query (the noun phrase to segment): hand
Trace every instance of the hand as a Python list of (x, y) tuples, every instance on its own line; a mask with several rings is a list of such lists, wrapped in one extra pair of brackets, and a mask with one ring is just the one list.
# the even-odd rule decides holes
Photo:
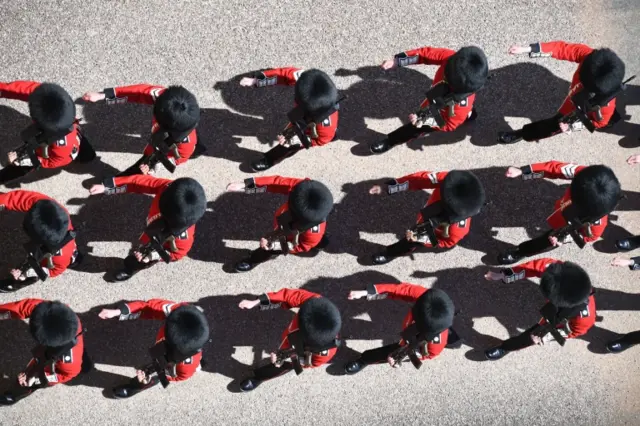
[(114, 318), (122, 314), (120, 309), (102, 309), (98, 315), (100, 319), (109, 319)]
[(368, 292), (365, 290), (354, 290), (349, 293), (348, 300), (353, 300), (360, 299), (367, 296)]
[(390, 366), (397, 369), (398, 365), (394, 359), (390, 356), (388, 358), (387, 356), (387, 361)]
[(17, 160), (17, 153), (14, 151), (12, 151), (8, 153), (8, 162), (11, 163), (12, 163)]
[(498, 272), (488, 271), (484, 276), (486, 280), (493, 281), (501, 280), (504, 278), (504, 274), (502, 272)]
[(145, 372), (141, 370), (136, 370), (136, 376), (139, 382), (143, 384), (147, 384), (148, 382)]
[(369, 191), (369, 194), (374, 195), (379, 195), (382, 193), (382, 189), (380, 185), (375, 185), (371, 187)]
[(523, 54), (531, 52), (531, 47), (529, 46), (525, 47), (516, 45), (512, 45), (508, 50), (508, 54), (512, 55), (516, 55)]
[(569, 132), (571, 127), (570, 126), (569, 124), (561, 122), (559, 125), (560, 130), (564, 133)]
[(634, 165), (640, 163), (640, 154), (636, 154), (631, 156), (627, 159), (627, 163), (630, 165)]
[(242, 182), (238, 183), (231, 183), (227, 185), (226, 190), (228, 192), (244, 192), (245, 188), (245, 184)]
[(407, 230), (405, 236), (407, 240), (413, 242), (417, 241), (417, 240), (413, 231), (409, 230)]
[(382, 62), (381, 67), (384, 70), (388, 70), (396, 67), (396, 64), (395, 59), (389, 59)]
[(617, 257), (612, 260), (611, 265), (620, 267), (623, 266), (630, 266), (634, 264), (635, 263), (633, 260), (624, 258), (622, 257)]
[(270, 360), (272, 364), (275, 364), (277, 361), (277, 354), (273, 352), (271, 353), (270, 354)]
[(285, 137), (281, 134), (278, 134), (277, 139), (278, 144), (280, 145), (284, 145), (287, 141)]
[(541, 337), (534, 335), (530, 335), (531, 339), (532, 342), (536, 345), (544, 345), (544, 341)]
[(23, 275), (21, 270), (17, 269), (12, 269), (10, 272), (11, 276), (17, 281), (23, 281), (26, 279)]
[(262, 248), (264, 250), (271, 250), (269, 241), (265, 238), (261, 238), (260, 241), (260, 248)]
[(19, 385), (23, 387), (27, 387), (28, 386), (27, 377), (25, 372), (21, 372), (18, 376), (18, 381)]
[(144, 256), (143, 254), (138, 251), (135, 251), (133, 252), (134, 256), (138, 262), (145, 263), (145, 264), (150, 262), (150, 260), (148, 256)]
[(240, 81), (240, 85), (244, 87), (250, 87), (255, 85), (257, 81), (257, 79), (255, 78), (247, 77), (243, 77)]
[(260, 302), (260, 300), (259, 299), (253, 300), (247, 300), (245, 299), (240, 302), (238, 306), (241, 309), (252, 309), (257, 306)]
[(416, 127), (422, 127), (420, 126), (416, 125), (420, 123), (418, 123), (418, 118), (417, 114), (413, 113), (409, 115), (409, 120), (412, 125)]
[(148, 164), (141, 164), (139, 167), (140, 171), (145, 175), (148, 175), (150, 171), (150, 168)]
[(511, 178), (515, 178), (521, 176), (523, 173), (521, 169), (517, 167), (513, 166), (510, 166), (507, 170), (505, 174), (506, 177)]
[(554, 236), (550, 236), (548, 239), (551, 244), (555, 247), (559, 247), (563, 245), (563, 241), (562, 243), (558, 238)]
[(87, 92), (83, 95), (82, 99), (85, 101), (90, 102), (96, 102), (104, 100), (106, 97), (104, 93), (94, 92)]
[(96, 195), (103, 194), (105, 191), (105, 186), (101, 184), (97, 184), (95, 185), (94, 185), (89, 189), (90, 195)]

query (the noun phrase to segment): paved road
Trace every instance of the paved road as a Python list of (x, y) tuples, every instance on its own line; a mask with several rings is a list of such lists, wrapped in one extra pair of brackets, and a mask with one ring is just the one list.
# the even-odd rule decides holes
[[(638, 168), (627, 167), (625, 159), (640, 149), (640, 86), (634, 86), (620, 99), (630, 119), (609, 132), (556, 137), (538, 144), (495, 145), (495, 131), (550, 115), (563, 99), (575, 65), (547, 59), (512, 58), (505, 54), (509, 44), (561, 39), (614, 48), (626, 62), (629, 75), (639, 72), (640, 8), (635, 0), (598, 1), (480, 0), (469, 2), (292, 0), (284, 1), (113, 1), (105, 2), (18, 0), (0, 3), (1, 80), (26, 79), (57, 81), (78, 97), (87, 90), (142, 82), (185, 85), (197, 95), (204, 112), (201, 130), (209, 155), (181, 166), (175, 176), (195, 176), (205, 186), (210, 204), (189, 260), (139, 274), (126, 284), (107, 284), (101, 279), (106, 269), (115, 267), (142, 228), (149, 199), (139, 195), (90, 199), (82, 185), (94, 176), (130, 165), (141, 152), (149, 127), (150, 109), (136, 106), (93, 106), (78, 109), (101, 159), (93, 168), (75, 167), (23, 185), (66, 202), (91, 255), (82, 272), (69, 271), (61, 278), (0, 298), (0, 303), (33, 296), (69, 302), (89, 329), (86, 341), (99, 371), (71, 386), (57, 386), (0, 412), (0, 425), (132, 424), (354, 424), (613, 425), (638, 423), (638, 349), (617, 356), (602, 354), (604, 343), (616, 334), (640, 328), (637, 274), (610, 267), (613, 239), (639, 231)], [(583, 339), (513, 354), (498, 363), (476, 362), (476, 351), (531, 325), (542, 302), (536, 283), (498, 284), (483, 281), (486, 265), (500, 248), (536, 233), (562, 190), (553, 181), (508, 182), (502, 176), (506, 167), (553, 159), (588, 163), (606, 163), (615, 169), (628, 195), (603, 241), (582, 251), (564, 247), (553, 254), (586, 266), (597, 288), (602, 322)], [(340, 122), (341, 141), (303, 153), (273, 169), (273, 173), (321, 179), (332, 189), (337, 205), (329, 223), (333, 246), (314, 258), (280, 258), (242, 276), (223, 273), (222, 263), (241, 257), (270, 226), (272, 212), (283, 199), (277, 195), (245, 196), (223, 194), (226, 183), (246, 178), (242, 164), (266, 150), (292, 101), (292, 88), (242, 89), (233, 77), (257, 69), (289, 65), (320, 68), (329, 72), (346, 95)], [(380, 179), (421, 170), (446, 170), (454, 168), (473, 169), (484, 181), (493, 204), (475, 221), (471, 234), (459, 247), (442, 254), (421, 254), (376, 268), (359, 265), (358, 258), (391, 241), (410, 224), (425, 195), (409, 194), (392, 199), (370, 197), (365, 190)], [(415, 109), (436, 68), (423, 66), (383, 73), (376, 65), (400, 50), (426, 45), (455, 47), (476, 43), (486, 51), (495, 77), (478, 98), (479, 120), (451, 135), (432, 135), (378, 157), (363, 156), (367, 144), (399, 125)], [(101, 322), (92, 308), (125, 299), (160, 297), (201, 303), (211, 320), (215, 341), (205, 350), (206, 370), (187, 382), (147, 392), (125, 402), (104, 398), (103, 389), (132, 375), (134, 366), (141, 363), (159, 325), (152, 322)], [(332, 298), (342, 308), (349, 345), (330, 367), (279, 378), (246, 395), (230, 392), (226, 387), (275, 347), (290, 315), (286, 312), (241, 312), (236, 306), (243, 296), (284, 286), (314, 289)], [(346, 302), (347, 292), (372, 282), (406, 281), (447, 290), (462, 311), (456, 322), (465, 344), (461, 350), (448, 350), (417, 373), (409, 365), (399, 371), (383, 366), (371, 367), (354, 377), (339, 376), (341, 365), (354, 353), (395, 339), (408, 306), (390, 301)], [(0, 323), (2, 387), (27, 360), (31, 343), (25, 326), (17, 322)], [(1, 101), (2, 152), (18, 144), (18, 131), (28, 123), (25, 104)], [(14, 241), (22, 241), (19, 215), (2, 213), (1, 266), (20, 260)]]

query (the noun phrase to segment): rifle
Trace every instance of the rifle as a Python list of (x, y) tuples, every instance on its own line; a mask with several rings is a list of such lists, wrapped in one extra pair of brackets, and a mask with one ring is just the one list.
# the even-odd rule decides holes
[(299, 330), (288, 335), (287, 338), (292, 347), (276, 351), (276, 361), (274, 364), (277, 368), (281, 367), (286, 360), (290, 360), (297, 375), (302, 374), (304, 370), (300, 360), (303, 359), (305, 365), (311, 365), (311, 359), (314, 353), (326, 351), (337, 347), (341, 345), (342, 341), (337, 338), (322, 347), (314, 348), (306, 347), (303, 337)]
[(149, 236), (149, 242), (141, 247), (140, 247), (139, 252), (145, 257), (150, 257), (154, 251), (158, 253), (162, 260), (166, 263), (171, 263), (171, 255), (164, 247), (164, 243), (168, 241), (171, 245), (171, 251), (177, 251), (177, 248), (175, 244), (175, 236), (166, 229), (166, 223), (162, 220), (155, 220), (145, 229), (145, 233)]
[[(311, 139), (314, 139), (318, 137), (317, 128), (317, 123), (321, 123), (335, 112), (338, 110), (339, 103), (347, 97), (342, 96), (333, 106), (318, 117), (311, 119), (305, 118), (305, 112), (302, 107), (298, 106), (287, 113), (287, 117), (291, 123), (280, 133), (289, 142), (292, 140), (294, 136), (297, 136), (304, 148), (308, 150), (311, 146)], [(305, 133), (308, 128), (311, 133), (310, 137)]]
[(423, 219), (422, 223), (417, 224), (411, 229), (417, 237), (421, 237), (426, 236), (434, 247), (438, 245), (438, 239), (435, 233), (436, 228), (442, 223), (450, 223), (444, 216), (446, 213), (441, 202), (436, 202), (426, 206), (420, 211)]
[(536, 325), (530, 334), (543, 338), (545, 336), (550, 333), (561, 346), (564, 346), (566, 342), (566, 337), (560, 333), (560, 329), (556, 328), (560, 324), (566, 327), (569, 318), (571, 318), (579, 313), (584, 307), (584, 305), (580, 305), (572, 308), (565, 308), (559, 309), (549, 301), (539, 310), (546, 323)]
[(52, 259), (53, 255), (59, 251), (63, 247), (76, 237), (75, 231), (68, 231), (65, 237), (57, 247), (47, 247), (32, 241), (27, 242), (23, 246), (27, 253), (27, 258), (20, 267), (21, 274), (25, 276), (29, 269), (33, 269), (40, 280), (44, 282), (49, 276), (48, 274), (41, 265), (41, 262), (46, 259), (48, 269), (53, 269), (54, 265)]
[(401, 366), (404, 359), (408, 357), (413, 366), (417, 369), (420, 369), (422, 365), (422, 361), (419, 353), (420, 349), (425, 348), (429, 340), (427, 336), (417, 330), (415, 323), (405, 329), (401, 334), (402, 337), (405, 342), (405, 345), (401, 346), (390, 355), (394, 360), (396, 365)]
[(171, 174), (176, 170), (176, 164), (170, 159), (169, 155), (173, 155), (174, 158), (179, 159), (180, 157), (178, 151), (177, 144), (170, 134), (160, 129), (151, 135), (151, 145), (154, 151), (154, 152), (145, 159), (142, 164), (145, 164), (152, 168), (159, 161)]
[(39, 380), (39, 383), (31, 387), (38, 388), (45, 387), (50, 383), (44, 370), (48, 367), (51, 368), (58, 358), (62, 355), (70, 351), (77, 343), (77, 338), (87, 330), (83, 329), (75, 337), (73, 340), (60, 347), (53, 348), (42, 345), (38, 345), (31, 350), (34, 362), (27, 367), (25, 374), (27, 377), (27, 382), (34, 378)]
[(280, 244), (283, 255), (288, 255), (288, 236), (293, 235), (293, 245), (296, 246), (299, 244), (299, 235), (316, 225), (302, 227), (302, 229), (297, 227), (293, 217), (290, 211), (286, 211), (277, 217), (278, 229), (271, 232), (264, 237), (271, 243), (278, 241)]
[(599, 218), (580, 218), (576, 211), (575, 205), (571, 204), (562, 211), (562, 215), (567, 223), (565, 226), (551, 231), (550, 237), (556, 237), (560, 240), (563, 240), (568, 234), (580, 249), (585, 248), (586, 244), (583, 236), (580, 232), (581, 229)]
[[(167, 359), (167, 352), (166, 343), (164, 340), (149, 348), (149, 354), (151, 355), (152, 361), (146, 365), (142, 366), (139, 370), (143, 371), (151, 383), (154, 377), (157, 377), (164, 389), (168, 387), (170, 383), (167, 377), (166, 371), (169, 366), (169, 362)], [(183, 358), (184, 361), (188, 356)]]

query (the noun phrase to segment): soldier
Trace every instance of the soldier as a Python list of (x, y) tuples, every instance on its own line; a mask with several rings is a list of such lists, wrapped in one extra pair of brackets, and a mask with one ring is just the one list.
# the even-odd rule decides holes
[(146, 221), (147, 226), (139, 239), (141, 245), (136, 249), (132, 249), (131, 253), (124, 259), (124, 267), (113, 275), (113, 281), (126, 281), (139, 271), (150, 267), (162, 259), (166, 263), (179, 260), (186, 256), (193, 245), (196, 225), (206, 211), (206, 196), (203, 188), (197, 181), (191, 178), (179, 178), (174, 181), (147, 176), (134, 175), (104, 179), (104, 183), (92, 186), (89, 191), (91, 195), (95, 195), (105, 193), (109, 195), (126, 192), (131, 193), (153, 194), (154, 196)]
[(547, 304), (540, 310), (543, 316), (539, 323), (531, 327), (521, 334), (504, 341), (498, 346), (485, 351), (485, 355), (488, 360), (494, 361), (500, 359), (510, 352), (525, 348), (535, 344), (539, 345), (554, 339), (564, 346), (564, 339), (575, 338), (585, 334), (596, 322), (596, 308), (594, 294), (589, 276), (583, 268), (571, 262), (563, 262), (550, 258), (541, 258), (497, 272), (490, 271), (484, 276), (488, 280), (503, 280), (506, 284), (523, 278), (540, 277), (540, 288), (542, 293), (547, 300)]
[(196, 97), (182, 86), (170, 86), (166, 88), (160, 85), (138, 84), (136, 85), (108, 88), (101, 92), (88, 92), (83, 95), (83, 99), (88, 102), (97, 102), (105, 100), (107, 104), (119, 104), (129, 102), (153, 105), (152, 132), (151, 142), (145, 148), (142, 157), (126, 170), (118, 174), (119, 177), (137, 174), (145, 174), (154, 173), (161, 163), (172, 173), (176, 166), (184, 163), (191, 158), (196, 158), (206, 150), (199, 141), (196, 129), (200, 119), (200, 110)]
[(48, 196), (36, 192), (21, 190), (17, 190), (6, 193), (0, 193), (0, 210), (26, 212), (23, 222), (23, 229), (31, 241), (24, 245), (28, 253), (27, 259), (20, 267), (11, 269), (10, 277), (0, 280), (0, 293), (14, 292), (38, 281), (56, 277), (61, 274), (68, 268), (72, 268), (78, 265), (82, 260), (82, 256), (79, 252), (75, 240), (76, 234), (67, 211), (64, 207)]
[(240, 387), (243, 392), (248, 392), (259, 386), (262, 382), (282, 375), (295, 369), (297, 374), (301, 374), (305, 368), (313, 368), (318, 367), (330, 361), (335, 355), (340, 344), (339, 335), (341, 327), (341, 316), (336, 306), (329, 300), (316, 293), (298, 289), (283, 289), (277, 292), (271, 292), (260, 295), (257, 300), (242, 300), (238, 306), (242, 309), (251, 309), (259, 305), (262, 311), (281, 307), (285, 309), (300, 308), (289, 325), (282, 334), (282, 341), (277, 352), (271, 353), (269, 363), (253, 370), (253, 376), (242, 381)]
[(209, 339), (209, 327), (205, 316), (199, 307), (182, 302), (178, 303), (162, 299), (152, 299), (148, 301), (134, 301), (120, 304), (114, 309), (103, 309), (99, 314), (100, 319), (106, 319), (118, 317), (120, 321), (142, 319), (149, 319), (165, 321), (158, 332), (156, 338), (156, 345), (150, 349), (150, 353), (157, 358), (146, 367), (136, 370), (136, 377), (132, 378), (129, 383), (113, 388), (113, 394), (116, 399), (122, 399), (130, 397), (163, 382), (163, 386), (171, 382), (183, 381), (188, 379), (201, 369), (202, 349), (204, 345)]
[(257, 74), (256, 78), (246, 77), (240, 80), (240, 85), (250, 87), (262, 87), (274, 85), (295, 85), (294, 109), (288, 115), (291, 121), (278, 136), (278, 145), (270, 150), (260, 159), (251, 163), (253, 171), (258, 172), (267, 170), (285, 159), (294, 155), (304, 147), (308, 148), (326, 145), (335, 140), (339, 115), (339, 96), (337, 88), (331, 79), (325, 72), (315, 69), (306, 70), (298, 68), (288, 67), (267, 70)]
[(298, 254), (310, 251), (315, 248), (323, 248), (329, 243), (325, 235), (327, 217), (333, 208), (333, 197), (328, 188), (320, 182), (314, 180), (284, 177), (278, 175), (246, 179), (243, 183), (232, 183), (227, 186), (227, 192), (243, 192), (250, 194), (267, 192), (285, 194), (289, 195), (287, 202), (276, 210), (274, 224), (274, 231), (261, 238), (259, 248), (251, 252), (250, 256), (235, 265), (235, 272), (245, 272), (253, 269), (256, 265), (266, 261), (280, 254)]
[(512, 264), (526, 257), (534, 255), (576, 240), (581, 249), (586, 243), (598, 240), (606, 228), (608, 221), (608, 214), (613, 211), (621, 196), (620, 184), (614, 173), (609, 167), (602, 165), (585, 166), (555, 161), (543, 162), (519, 168), (513, 166), (508, 168), (506, 176), (510, 178), (516, 178), (520, 176), (525, 180), (547, 177), (553, 179), (568, 179), (573, 181), (561, 199), (556, 201), (555, 210), (547, 219), (547, 223), (553, 228), (544, 234), (531, 240), (519, 244), (516, 249), (500, 254), (497, 259), (499, 264)]
[(47, 301), (39, 299), (24, 299), (19, 301), (0, 305), (0, 320), (12, 319), (29, 320), (29, 330), (37, 345), (32, 351), (34, 356), (23, 372), (18, 375), (16, 385), (0, 397), (0, 405), (11, 405), (28, 396), (38, 389), (68, 382), (82, 373), (86, 373), (93, 368), (93, 364), (84, 350), (83, 331), (79, 318), (69, 307), (57, 301)]
[[(587, 125), (593, 130), (611, 126), (621, 119), (615, 108), (616, 102), (615, 96), (622, 88), (622, 83), (625, 72), (625, 65), (612, 50), (605, 48), (595, 50), (583, 44), (572, 44), (560, 41), (534, 43), (527, 47), (511, 46), (508, 54), (515, 55), (528, 53), (531, 58), (547, 57), (579, 63), (578, 68), (573, 76), (568, 95), (555, 116), (525, 125), (522, 129), (515, 131), (499, 132), (498, 139), (500, 143), (509, 144), (517, 142), (523, 139), (527, 141), (537, 141), (563, 132), (580, 131), (586, 126), (575, 114), (578, 107), (586, 116)], [(578, 102), (583, 94), (588, 96)]]
[(410, 357), (413, 363), (417, 360), (416, 369), (421, 365), (421, 361), (437, 357), (445, 347), (451, 347), (459, 343), (459, 339), (452, 327), (455, 312), (453, 303), (449, 297), (444, 291), (437, 289), (427, 289), (418, 285), (406, 283), (399, 284), (384, 284), (368, 285), (367, 290), (357, 291), (351, 291), (348, 298), (353, 300), (365, 297), (369, 300), (383, 299), (387, 298), (415, 303), (404, 318), (402, 338), (399, 342), (363, 352), (359, 358), (346, 364), (345, 369), (346, 374), (355, 374), (362, 370), (365, 366), (386, 361), (393, 367), (399, 367), (406, 356)]
[(488, 65), (486, 56), (480, 48), (473, 46), (468, 46), (456, 51), (442, 48), (424, 47), (396, 54), (394, 58), (383, 62), (382, 68), (386, 70), (396, 67), (418, 64), (439, 65), (426, 99), (421, 103), (419, 112), (409, 115), (410, 123), (406, 124), (387, 135), (387, 138), (372, 144), (370, 148), (373, 153), (378, 154), (386, 152), (392, 147), (435, 131), (451, 132), (467, 121), (476, 120), (477, 114), (473, 107), (475, 99), (475, 93), (482, 88), (488, 77)]
[(32, 81), (16, 81), (8, 83), (0, 83), (0, 98), (14, 99), (28, 102), (30, 117), (34, 122), (20, 134), (25, 145), (8, 153), (8, 165), (0, 170), (0, 184), (4, 184), (40, 168), (49, 169), (59, 168), (67, 165), (76, 160), (83, 162), (88, 162), (94, 159), (96, 155), (88, 141), (82, 134), (77, 120), (75, 116), (76, 111), (74, 102), (68, 93), (59, 85), (51, 83), (40, 83)]
[[(406, 232), (406, 237), (391, 245), (386, 247), (385, 251), (374, 255), (373, 260), (374, 265), (381, 265), (389, 262), (395, 258), (412, 252), (422, 246), (427, 247), (452, 248), (470, 232), (471, 218), (479, 213), (485, 201), (485, 193), (482, 184), (474, 174), (468, 171), (453, 170), (438, 172), (419, 172), (387, 182), (387, 193), (392, 194), (408, 190), (434, 189), (417, 218), (417, 225)], [(369, 194), (381, 194), (382, 190), (381, 186), (375, 185), (370, 189)]]

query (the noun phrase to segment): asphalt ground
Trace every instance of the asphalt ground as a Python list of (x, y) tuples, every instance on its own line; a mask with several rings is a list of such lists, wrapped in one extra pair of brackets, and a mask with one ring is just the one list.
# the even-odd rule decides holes
[[(640, 150), (640, 87), (636, 80), (618, 100), (626, 121), (604, 132), (562, 135), (536, 143), (498, 146), (495, 132), (552, 115), (564, 98), (576, 64), (554, 60), (507, 56), (508, 46), (557, 39), (613, 48), (626, 63), (628, 76), (639, 72), (640, 5), (635, 0), (422, 2), (414, 1), (167, 1), (161, 0), (104, 2), (17, 0), (0, 3), (1, 81), (24, 79), (59, 82), (76, 98), (89, 90), (134, 83), (181, 84), (196, 94), (203, 111), (200, 132), (208, 154), (179, 167), (173, 177), (194, 176), (205, 187), (210, 205), (188, 259), (142, 272), (125, 284), (108, 284), (103, 279), (104, 271), (115, 269), (143, 228), (150, 198), (140, 194), (89, 198), (86, 188), (93, 179), (127, 167), (139, 157), (150, 130), (150, 107), (135, 105), (78, 105), (84, 129), (101, 158), (92, 164), (34, 176), (17, 186), (49, 195), (68, 206), (82, 246), (90, 251), (81, 271), (67, 271), (62, 277), (0, 297), (2, 303), (29, 297), (62, 300), (74, 308), (87, 328), (86, 345), (98, 370), (70, 385), (54, 386), (0, 412), (0, 425), (139, 424), (252, 424), (305, 425), (309, 424), (604, 425), (638, 424), (638, 348), (619, 355), (604, 354), (604, 344), (619, 334), (640, 329), (640, 303), (636, 272), (610, 266), (615, 239), (640, 232), (638, 170), (625, 164), (626, 158)], [(506, 180), (506, 167), (550, 160), (608, 164), (616, 171), (626, 194), (602, 240), (581, 251), (574, 246), (559, 248), (551, 256), (584, 265), (598, 290), (597, 303), (602, 320), (582, 339), (515, 352), (497, 363), (479, 362), (479, 351), (532, 325), (543, 302), (536, 282), (527, 280), (509, 285), (482, 279), (498, 251), (540, 232), (566, 182)], [(222, 265), (241, 258), (271, 226), (273, 212), (285, 199), (278, 195), (224, 194), (227, 183), (247, 178), (246, 164), (272, 145), (294, 98), (292, 87), (249, 89), (238, 87), (238, 76), (254, 70), (282, 66), (317, 67), (329, 73), (347, 98), (341, 106), (339, 142), (298, 154), (267, 173), (319, 179), (332, 190), (336, 205), (327, 225), (333, 243), (316, 257), (286, 256), (243, 274), (227, 274)], [(454, 48), (472, 44), (485, 49), (494, 77), (477, 97), (478, 121), (449, 134), (435, 134), (395, 148), (381, 156), (366, 156), (367, 145), (397, 127), (416, 109), (437, 68), (421, 66), (383, 72), (378, 64), (400, 51), (426, 45)], [(420, 253), (380, 267), (364, 266), (358, 261), (395, 240), (411, 224), (427, 193), (406, 193), (392, 198), (367, 195), (371, 184), (422, 170), (438, 170), (471, 169), (484, 181), (490, 202), (460, 246), (442, 253)], [(161, 323), (104, 321), (97, 318), (99, 308), (117, 301), (156, 298), (199, 303), (210, 318), (214, 341), (205, 348), (205, 369), (188, 381), (118, 401), (103, 396), (104, 390), (127, 379), (142, 362)], [(342, 349), (329, 366), (269, 381), (247, 395), (234, 392), (234, 382), (275, 348), (292, 314), (284, 311), (241, 311), (236, 306), (242, 298), (285, 287), (312, 289), (332, 299), (341, 309), (349, 349)], [(397, 339), (408, 305), (391, 301), (346, 301), (348, 291), (381, 282), (408, 282), (446, 290), (461, 311), (454, 325), (466, 344), (459, 350), (447, 350), (419, 370), (373, 365), (355, 376), (340, 375), (343, 364), (361, 351)], [(26, 326), (17, 321), (0, 322), (0, 386), (7, 386), (28, 360), (32, 343)], [(22, 259), (21, 215), (1, 213), (0, 263), (3, 273)], [(1, 152), (7, 152), (19, 144), (19, 131), (29, 123), (25, 103), (0, 100)]]

